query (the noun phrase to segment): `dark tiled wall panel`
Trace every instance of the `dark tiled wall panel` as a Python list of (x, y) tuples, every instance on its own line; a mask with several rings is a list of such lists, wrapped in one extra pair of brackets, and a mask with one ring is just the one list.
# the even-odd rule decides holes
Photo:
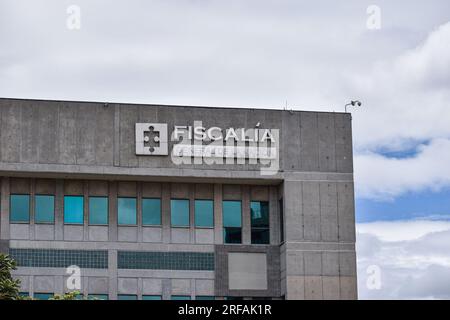
[(9, 253), (12, 258), (15, 259), (19, 267), (43, 267), (64, 268), (73, 265), (79, 266), (81, 268), (87, 268), (108, 269), (108, 252), (105, 250), (67, 250), (45, 249), (17, 249), (11, 248)]
[(214, 271), (214, 253), (192, 252), (146, 252), (124, 251), (118, 251), (118, 269), (148, 269), (171, 270), (201, 270)]

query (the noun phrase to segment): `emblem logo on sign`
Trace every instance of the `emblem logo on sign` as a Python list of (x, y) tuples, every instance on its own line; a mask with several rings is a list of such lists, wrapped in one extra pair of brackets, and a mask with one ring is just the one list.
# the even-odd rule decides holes
[(168, 131), (167, 124), (159, 123), (136, 123), (135, 129), (136, 133), (136, 155), (168, 155)]

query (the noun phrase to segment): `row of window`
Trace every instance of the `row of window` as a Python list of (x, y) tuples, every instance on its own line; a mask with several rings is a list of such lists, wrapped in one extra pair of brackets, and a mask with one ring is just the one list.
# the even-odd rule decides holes
[[(242, 208), (241, 201), (226, 200), (222, 203), (224, 243), (242, 243)], [(269, 243), (269, 202), (251, 201), (250, 205), (251, 221), (251, 235), (252, 243), (259, 244)], [(54, 223), (55, 207), (55, 197), (51, 195), (35, 195), (34, 208), (34, 223)], [(84, 224), (84, 196), (64, 196), (64, 224)], [(30, 195), (12, 194), (10, 198), (10, 221), (14, 223), (27, 223), (30, 219)], [(108, 225), (109, 197), (88, 197), (89, 224), (96, 225)], [(213, 200), (194, 200), (194, 221), (195, 227), (204, 228), (214, 228), (214, 205)], [(119, 197), (117, 201), (117, 216), (119, 225), (137, 225), (137, 198)], [(190, 227), (190, 201), (186, 199), (171, 199), (170, 203), (171, 209), (171, 227)], [(142, 225), (161, 226), (161, 198), (143, 198), (141, 204), (142, 210)]]
[[(34, 293), (33, 298), (40, 300), (48, 300), (50, 299), (55, 295), (52, 293)], [(109, 298), (108, 294), (89, 294), (87, 299), (98, 300), (108, 300)], [(118, 300), (138, 300), (138, 295), (122, 294), (117, 295)], [(142, 300), (162, 300), (162, 295), (142, 295)], [(191, 300), (191, 297), (186, 295), (172, 295), (170, 300)], [(215, 296), (196, 296), (195, 299), (198, 300), (215, 300)], [(20, 296), (26, 297), (30, 296), (28, 292), (20, 292)], [(81, 300), (83, 295), (79, 295), (79, 299)]]

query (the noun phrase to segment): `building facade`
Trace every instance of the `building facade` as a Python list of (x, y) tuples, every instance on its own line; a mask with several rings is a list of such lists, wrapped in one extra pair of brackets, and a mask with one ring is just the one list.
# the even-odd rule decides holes
[(351, 117), (348, 113), (304, 112), (255, 109), (220, 108), (10, 99), (0, 99), (0, 251), (9, 253), (19, 264), (13, 275), (21, 280), (21, 292), (43, 299), (52, 294), (60, 294), (76, 288), (85, 295), (111, 299), (237, 299), (244, 298), (297, 299), (357, 299)]

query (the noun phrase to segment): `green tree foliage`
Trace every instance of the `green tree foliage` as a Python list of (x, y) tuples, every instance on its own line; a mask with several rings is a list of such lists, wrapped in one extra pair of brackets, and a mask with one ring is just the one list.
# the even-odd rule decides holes
[(23, 299), (19, 296), (20, 280), (14, 280), (11, 275), (11, 271), (16, 269), (16, 262), (11, 258), (7, 255), (0, 253), (0, 300), (12, 300)]

